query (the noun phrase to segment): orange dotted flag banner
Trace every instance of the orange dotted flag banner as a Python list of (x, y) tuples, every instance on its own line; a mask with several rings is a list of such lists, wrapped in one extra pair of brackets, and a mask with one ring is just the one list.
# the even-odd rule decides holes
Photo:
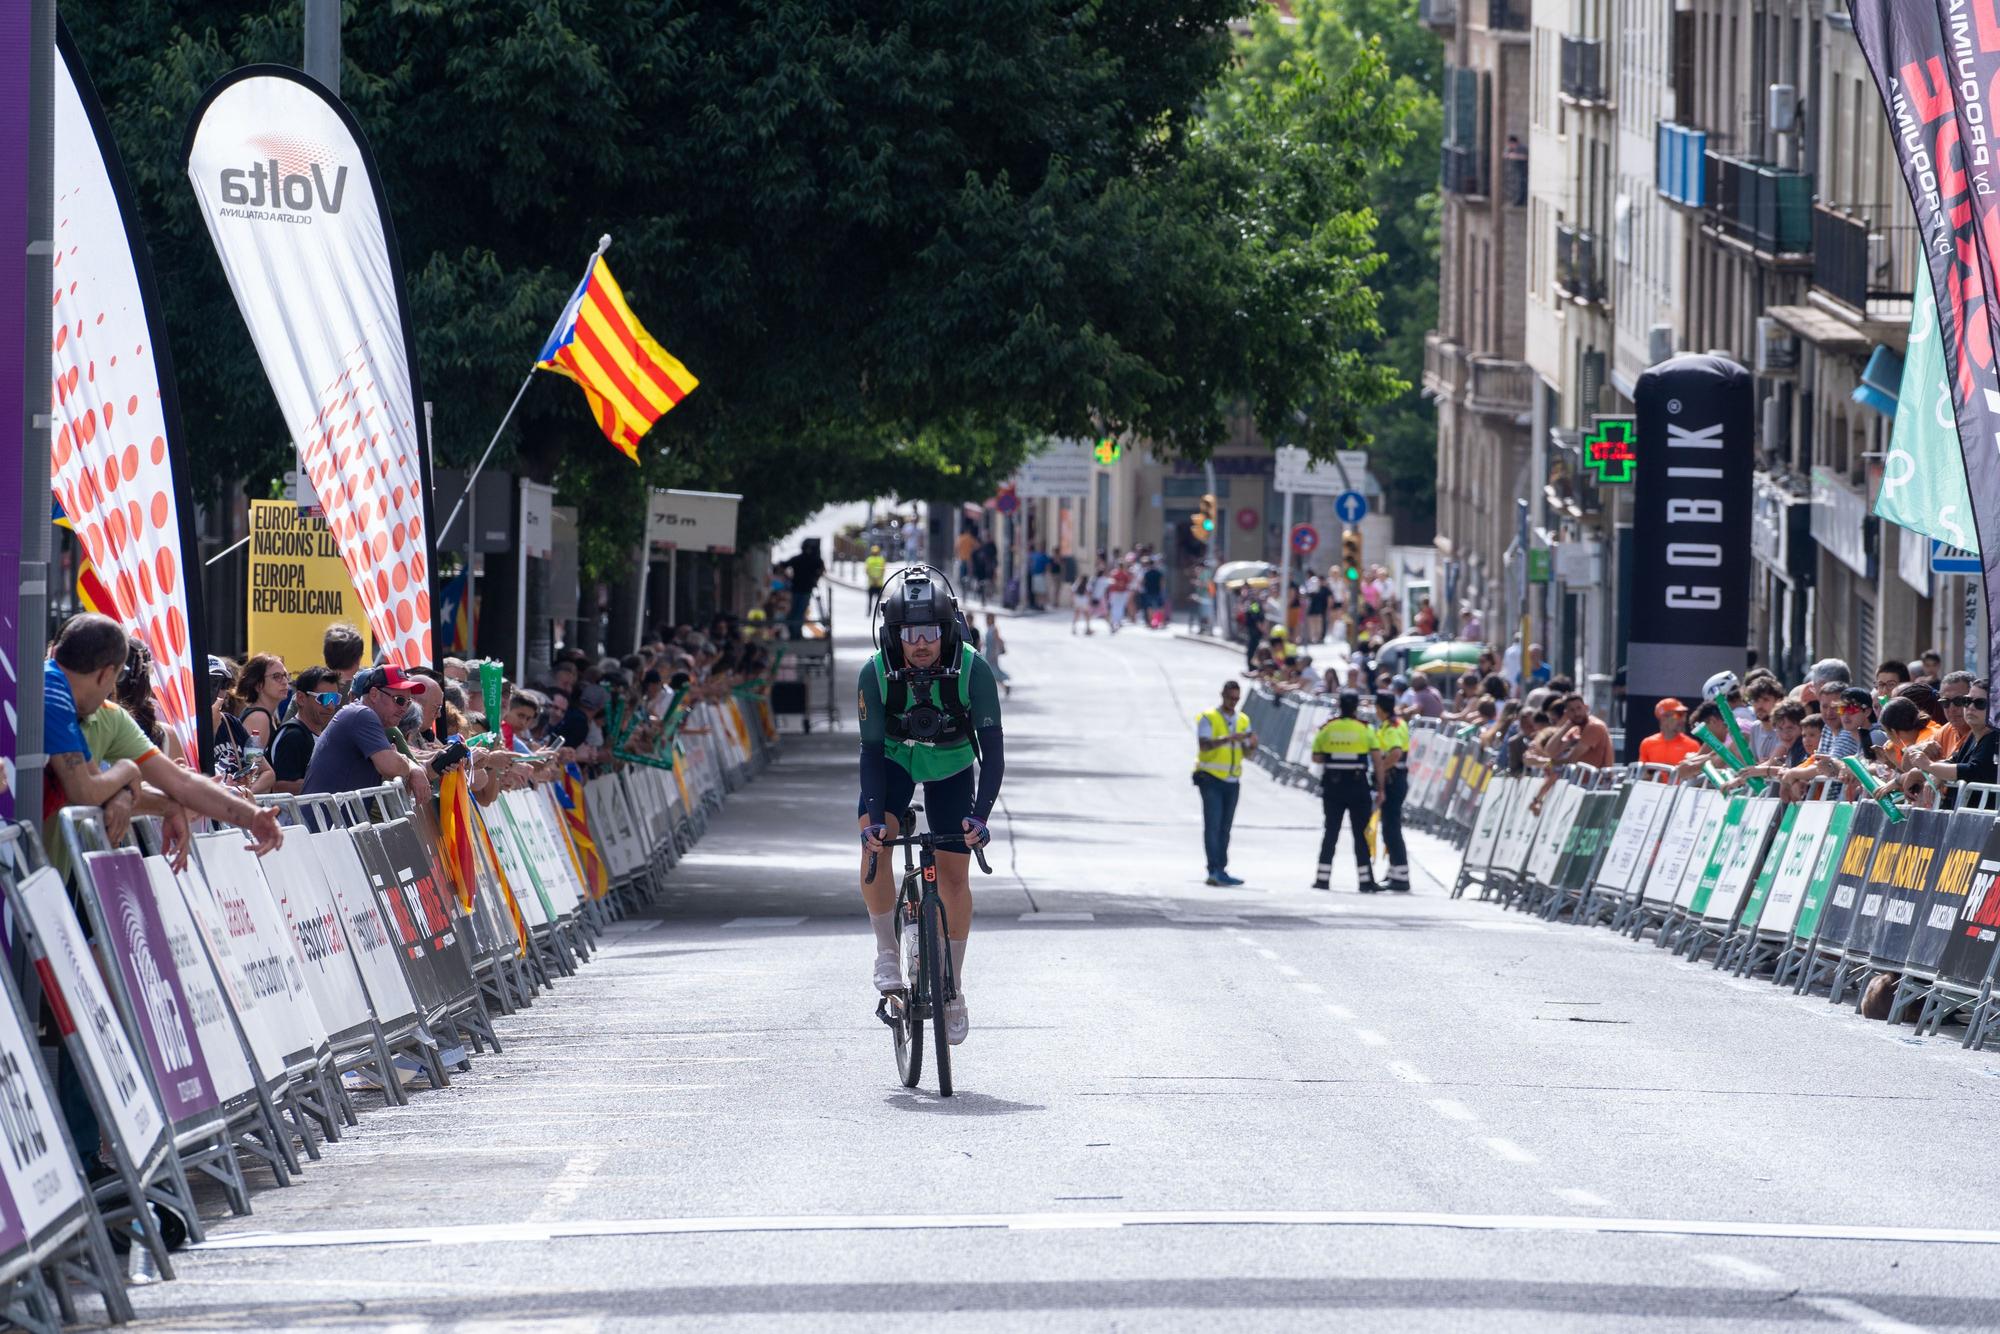
[(372, 660), (372, 640), (360, 599), (325, 518), (302, 511), (295, 503), (280, 501), (250, 501), (250, 531), (248, 551), (247, 641), (250, 654), (271, 653), (280, 656), (293, 676), (322, 661), (324, 633), (329, 626), (341, 621), (361, 628), (364, 639), (363, 661)]
[(276, 65), (235, 70), (209, 89), (195, 113), (188, 141), (187, 170), (208, 229), (266, 373), (375, 638), (394, 662), (408, 666), (433, 662), (433, 573), (429, 471), (419, 404), (421, 400), (394, 231), (368, 146), (346, 108), (308, 76)]
[(51, 487), (56, 501), (89, 557), (108, 605), (98, 607), (147, 643), (153, 653), (157, 717), (180, 739), (185, 755), (203, 755), (208, 729), (199, 725), (205, 697), (198, 696), (195, 666), (204, 656), (199, 640), (199, 576), (188, 557), (196, 548), (172, 372), (153, 295), (151, 268), (123, 172), (95, 95), (64, 31), (55, 65), (55, 221)]

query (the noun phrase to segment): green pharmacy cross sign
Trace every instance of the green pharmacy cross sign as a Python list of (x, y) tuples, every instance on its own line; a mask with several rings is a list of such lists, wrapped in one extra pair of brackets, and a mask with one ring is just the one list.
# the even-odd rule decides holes
[(1637, 461), (1635, 420), (1631, 418), (1603, 418), (1582, 437), (1581, 445), (1584, 465), (1599, 485), (1630, 484), (1634, 478)]

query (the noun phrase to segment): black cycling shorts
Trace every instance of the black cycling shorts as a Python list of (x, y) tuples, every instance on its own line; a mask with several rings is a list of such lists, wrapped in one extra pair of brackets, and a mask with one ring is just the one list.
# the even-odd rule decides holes
[[(964, 820), (971, 816), (975, 790), (975, 768), (970, 765), (956, 774), (924, 783), (923, 818), (931, 832), (953, 831), (962, 834)], [(909, 771), (892, 761), (887, 764), (887, 786), (884, 795), (884, 811), (900, 818), (913, 799), (916, 784)], [(969, 852), (961, 836), (935, 845), (935, 850), (965, 854)], [(864, 817), (869, 813), (866, 794), (859, 799), (857, 814)]]

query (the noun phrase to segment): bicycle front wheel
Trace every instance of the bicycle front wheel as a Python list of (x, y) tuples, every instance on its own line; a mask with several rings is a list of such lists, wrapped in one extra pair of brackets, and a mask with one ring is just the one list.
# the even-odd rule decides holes
[[(923, 1065), (924, 1024), (921, 1015), (921, 954), (915, 930), (902, 930), (899, 935), (904, 954), (903, 969), (906, 986), (900, 997), (900, 1019), (892, 1028), (897, 1066), (902, 1085), (913, 1089), (920, 1081)], [(895, 1007), (896, 1001), (893, 997), (890, 1004)]]
[(925, 991), (929, 1000), (940, 1096), (951, 1097), (953, 1092), (949, 1041), (946, 1029), (945, 1008), (949, 997), (946, 986), (948, 941), (942, 905), (933, 892), (924, 899), (921, 910), (921, 927)]

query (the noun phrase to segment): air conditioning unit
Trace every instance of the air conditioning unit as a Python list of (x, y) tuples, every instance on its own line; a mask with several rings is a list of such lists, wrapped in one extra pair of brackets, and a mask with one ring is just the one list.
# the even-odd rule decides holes
[(1648, 365), (1654, 365), (1669, 359), (1675, 354), (1675, 337), (1672, 324), (1661, 323), (1650, 326), (1648, 333)]
[(1771, 132), (1783, 134), (1795, 132), (1797, 125), (1798, 98), (1796, 86), (1785, 83), (1775, 83), (1768, 86), (1767, 95), (1767, 120)]
[(1755, 373), (1769, 375), (1796, 372), (1799, 362), (1799, 346), (1797, 336), (1775, 318), (1761, 315), (1756, 322), (1754, 367)]

